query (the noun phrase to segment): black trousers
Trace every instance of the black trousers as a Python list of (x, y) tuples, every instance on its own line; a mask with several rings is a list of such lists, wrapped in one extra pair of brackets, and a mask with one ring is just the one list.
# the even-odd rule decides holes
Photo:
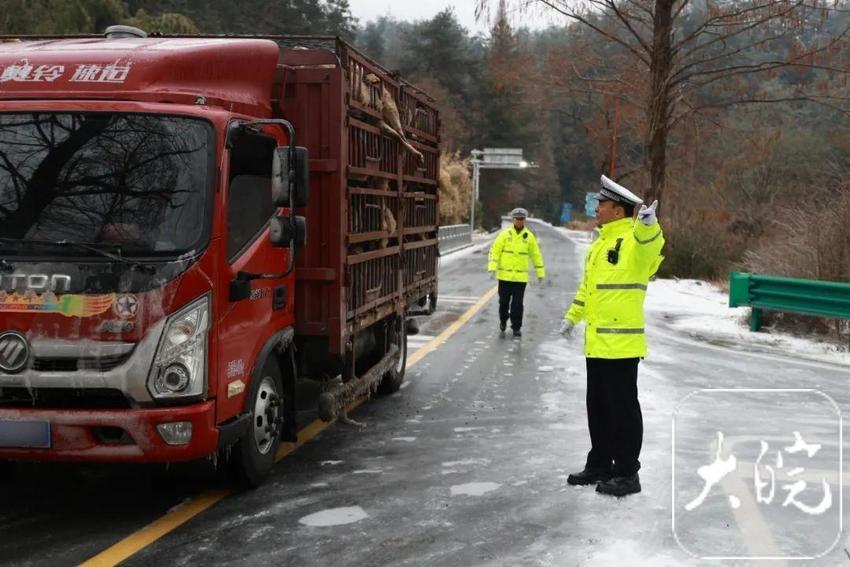
[(600, 468), (612, 468), (613, 476), (628, 476), (637, 472), (640, 467), (639, 457), (642, 444), (643, 431), (642, 414), (638, 398), (637, 381), (639, 358), (609, 359), (587, 358), (587, 396), (586, 400), (588, 421), (592, 447), (587, 457), (586, 467)]
[(510, 316), (512, 330), (520, 330), (522, 326), (524, 307), (524, 295), (527, 284), (523, 282), (512, 282), (499, 280), (498, 284), (499, 302), (499, 309), (500, 323), (505, 324)]

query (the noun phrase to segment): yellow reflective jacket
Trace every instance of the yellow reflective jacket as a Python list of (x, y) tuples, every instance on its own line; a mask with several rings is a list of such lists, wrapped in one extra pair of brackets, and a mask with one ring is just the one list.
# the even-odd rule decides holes
[[(645, 357), (647, 349), (645, 336), (643, 307), (649, 278), (655, 274), (663, 259), (660, 253), (665, 242), (660, 224), (647, 226), (628, 218), (604, 224), (600, 229), (600, 236), (590, 247), (586, 255), (583, 278), (574, 300), (565, 317), (576, 325), (585, 318), (585, 355), (589, 358), (615, 359)], [(610, 262), (609, 258), (618, 247), (616, 264)]]
[(492, 245), (489, 252), (488, 272), (496, 271), (498, 280), (514, 282), (528, 282), (529, 260), (533, 262), (537, 278), (542, 280), (545, 276), (544, 262), (535, 236), (526, 226), (519, 232), (512, 226), (500, 233)]

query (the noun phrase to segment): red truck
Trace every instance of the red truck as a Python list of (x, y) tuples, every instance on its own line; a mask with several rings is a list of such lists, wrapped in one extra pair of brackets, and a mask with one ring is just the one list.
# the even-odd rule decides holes
[(378, 390), (396, 392), (404, 376), (407, 355), (406, 316), (413, 310), (433, 311), (437, 292), (437, 237), (439, 117), (431, 98), (335, 37), (146, 37), (140, 30), (120, 28), (98, 37), (26, 38), (0, 43), (0, 461), (170, 462), (224, 458), (245, 485), (257, 485), (269, 473), (280, 441), (296, 441), (296, 384), (303, 379), (322, 381), (322, 395), (315, 402), (322, 419), (332, 420), (353, 401)]

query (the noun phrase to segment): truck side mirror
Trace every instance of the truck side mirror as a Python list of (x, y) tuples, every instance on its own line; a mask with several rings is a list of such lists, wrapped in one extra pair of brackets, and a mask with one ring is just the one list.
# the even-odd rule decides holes
[[(296, 147), (294, 168), (290, 163), (290, 150), (288, 146), (279, 146), (274, 152), (272, 172), (272, 196), (274, 204), (279, 207), (290, 207), (290, 188), (294, 183), (294, 193), (292, 197), (293, 205), (297, 208), (307, 206), (309, 194), (309, 152), (307, 148), (301, 147)], [(290, 172), (294, 169), (294, 180), (290, 176)]]
[(303, 246), (306, 242), (306, 219), (302, 216), (296, 216), (292, 220), (287, 216), (274, 216), (270, 222), (270, 239), (273, 246), (281, 248), (289, 248), (293, 242), (297, 246)]

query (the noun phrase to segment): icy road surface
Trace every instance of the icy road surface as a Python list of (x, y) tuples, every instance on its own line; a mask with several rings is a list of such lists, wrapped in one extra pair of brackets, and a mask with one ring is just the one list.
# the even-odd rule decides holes
[[(850, 410), (850, 355), (806, 341), (767, 335), (751, 336), (740, 321), (742, 314), (725, 309), (723, 294), (697, 282), (653, 282), (647, 304), (650, 357), (641, 364), (639, 383), (645, 430), (641, 476), (643, 493), (619, 500), (565, 484), (568, 473), (581, 468), (589, 445), (584, 404), (585, 373), (580, 341), (566, 343), (555, 332), (576, 288), (586, 236), (535, 224), (550, 277), (544, 284), (533, 283), (526, 293), (526, 319), (522, 341), (499, 338), (496, 298), (491, 300), (443, 345), (409, 369), (407, 385), (395, 396), (371, 400), (349, 416), (366, 427), (336, 424), (280, 462), (266, 485), (254, 491), (234, 494), (129, 558), (124, 565), (385, 565), (436, 566), (709, 565), (681, 548), (671, 528), (675, 500), (679, 541), (695, 555), (816, 554), (833, 543), (842, 499), (838, 471), (839, 428), (825, 398), (790, 392), (773, 398), (757, 389), (815, 389), (834, 399), (842, 412)], [(0, 516), (0, 563), (12, 565), (76, 565), (148, 523), (182, 500), (217, 484), (182, 472), (149, 476), (130, 470), (82, 472), (64, 467), (24, 467), (8, 480)], [(411, 352), (432, 340), (494, 287), (485, 274), (486, 249), (479, 246), (442, 259), (439, 310), (410, 341)], [(699, 496), (705, 483), (697, 470), (717, 457), (717, 430), (725, 430), (723, 460), (738, 452), (736, 473), (719, 480), (689, 517), (684, 507)], [(823, 477), (832, 489), (832, 507), (819, 517), (783, 505), (790, 482), (805, 478), (809, 486), (796, 500), (813, 506), (821, 500)], [(752, 482), (761, 440), (770, 443), (761, 463), (777, 473), (773, 503), (760, 502)], [(843, 535), (830, 552), (812, 564), (850, 564)], [(805, 451), (776, 453), (794, 445), (794, 430), (821, 449), (810, 459)], [(674, 496), (672, 420), (676, 410), (677, 471)], [(703, 389), (748, 389), (748, 393), (703, 393)], [(751, 564), (742, 558), (728, 564)]]

